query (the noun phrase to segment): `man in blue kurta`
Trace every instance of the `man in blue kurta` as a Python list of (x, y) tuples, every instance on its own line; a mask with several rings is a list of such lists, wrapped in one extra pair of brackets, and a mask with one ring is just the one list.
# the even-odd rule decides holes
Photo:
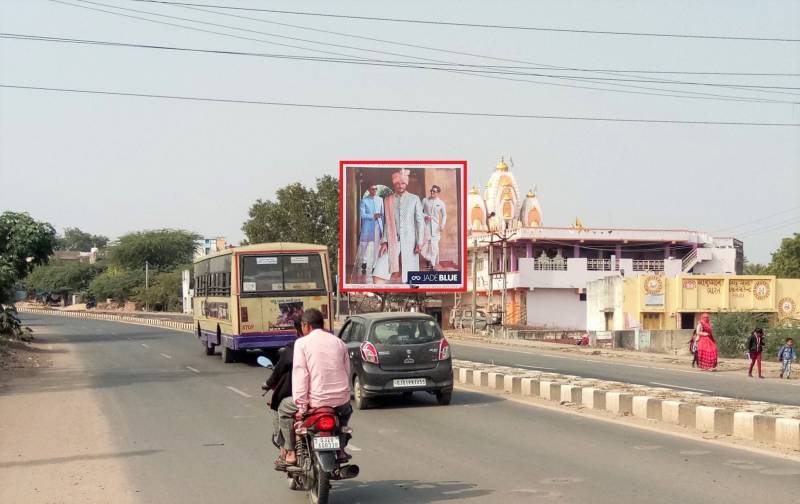
[(378, 254), (378, 250), (383, 234), (383, 226), (384, 210), (383, 199), (377, 196), (377, 186), (373, 184), (369, 186), (367, 195), (360, 201), (360, 224), (359, 243), (357, 263), (360, 264), (362, 273), (366, 273), (372, 275), (373, 266)]

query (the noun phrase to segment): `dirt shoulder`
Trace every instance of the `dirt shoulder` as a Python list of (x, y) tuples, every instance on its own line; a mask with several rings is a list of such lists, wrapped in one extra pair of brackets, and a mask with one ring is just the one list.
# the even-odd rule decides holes
[[(517, 350), (611, 363), (618, 362), (628, 362), (652, 365), (656, 364), (661, 367), (673, 369), (691, 369), (691, 356), (688, 352), (684, 355), (677, 355), (635, 351), (622, 349), (591, 348), (539, 341), (491, 338), (474, 335), (466, 331), (447, 331), (446, 335), (449, 340), (466, 344), (476, 344), (493, 346), (500, 348)], [(721, 372), (746, 372), (750, 361), (743, 359), (720, 358), (717, 370)], [(781, 369), (781, 365), (765, 353), (762, 365), (765, 376), (778, 379)]]
[(92, 389), (58, 390), (59, 371), (81, 369), (82, 365), (68, 344), (49, 344), (35, 342), (31, 344), (8, 343), (0, 355), (0, 503), (137, 503), (136, 493), (127, 480), (125, 469), (112, 443), (113, 435)]

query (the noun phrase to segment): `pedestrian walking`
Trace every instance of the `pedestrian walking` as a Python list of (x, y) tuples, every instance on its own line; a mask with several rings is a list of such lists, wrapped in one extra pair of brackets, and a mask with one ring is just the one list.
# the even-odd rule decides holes
[(750, 359), (750, 365), (748, 375), (749, 377), (753, 377), (753, 368), (757, 363), (758, 377), (760, 378), (764, 378), (762, 374), (762, 353), (766, 343), (762, 328), (756, 328), (751, 334), (747, 342), (747, 346)]
[(696, 367), (698, 363), (697, 348), (697, 331), (694, 329), (689, 342), (690, 353), (691, 352), (693, 356), (692, 367)]
[(696, 332), (698, 337), (697, 346), (697, 359), (699, 368), (705, 371), (716, 370), (718, 362), (718, 352), (716, 343), (713, 337), (713, 330), (709, 314), (704, 312), (701, 316), (700, 321), (696, 328)]
[(778, 353), (778, 359), (782, 364), (782, 370), (779, 377), (788, 379), (790, 378), (792, 362), (797, 359), (797, 351), (794, 346), (792, 338), (787, 338), (784, 345), (781, 348)]

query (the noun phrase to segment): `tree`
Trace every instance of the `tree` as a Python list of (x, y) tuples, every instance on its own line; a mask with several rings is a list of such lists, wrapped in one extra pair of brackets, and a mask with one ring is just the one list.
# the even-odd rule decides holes
[(744, 267), (743, 274), (748, 275), (769, 275), (769, 266), (764, 264), (756, 263), (750, 263), (745, 256), (744, 263)]
[(137, 288), (144, 283), (144, 271), (133, 271), (111, 265), (108, 269), (91, 281), (88, 288), (90, 293), (100, 300), (111, 298), (120, 302), (124, 302), (134, 295)]
[(92, 280), (104, 270), (104, 266), (100, 264), (88, 264), (75, 261), (61, 261), (55, 260), (46, 265), (36, 267), (25, 280), (28, 287), (34, 289), (54, 293), (80, 292), (87, 290)]
[(89, 251), (94, 247), (101, 249), (105, 247), (109, 242), (109, 238), (101, 235), (92, 235), (83, 231), (78, 228), (65, 228), (63, 237), (58, 238), (57, 248), (60, 250), (79, 251)]
[(26, 213), (7, 212), (0, 215), (0, 302), (9, 302), (12, 298), (11, 290), (15, 282), (25, 276), (36, 265), (45, 264), (52, 253), (56, 242), (56, 234), (53, 226), (48, 223), (34, 220)]
[(772, 255), (772, 260), (769, 269), (770, 273), (780, 278), (800, 278), (800, 233), (794, 233), (793, 237), (783, 239), (779, 248)]
[(139, 286), (135, 292), (135, 299), (141, 303), (147, 304), (151, 310), (160, 311), (180, 311), (182, 307), (182, 273), (179, 269), (175, 271), (160, 273), (156, 274), (150, 281), (147, 289), (143, 286)]
[(115, 243), (111, 247), (109, 251), (109, 262), (114, 265), (131, 270), (139, 270), (144, 271), (146, 261), (150, 268), (157, 271), (168, 271), (178, 266), (192, 262), (197, 241), (200, 237), (196, 234), (185, 230), (162, 229), (157, 230), (137, 232), (124, 235)]
[(315, 188), (307, 188), (299, 183), (290, 184), (277, 191), (275, 201), (257, 199), (248, 212), (249, 218), (242, 226), (248, 243), (275, 242), (298, 242), (320, 244), (327, 246), (331, 262), (331, 271), (337, 271), (336, 265), (338, 260), (337, 253), (339, 242), (339, 184), (336, 178), (327, 175), (317, 179)]

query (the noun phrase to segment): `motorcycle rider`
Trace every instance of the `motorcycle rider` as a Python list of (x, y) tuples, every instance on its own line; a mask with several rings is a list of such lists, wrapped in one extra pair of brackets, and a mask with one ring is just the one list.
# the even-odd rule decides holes
[[(282, 431), (291, 433), (289, 447), (284, 460), (287, 465), (295, 465), (297, 461), (293, 428), (295, 415), (302, 416), (311, 408), (330, 407), (335, 409), (340, 421), (340, 426), (346, 426), (352, 413), (350, 402), (350, 363), (346, 345), (336, 336), (323, 330), (325, 319), (319, 310), (309, 309), (301, 316), (301, 326), (304, 336), (295, 342), (293, 358), (292, 383), (292, 394), (293, 402), (286, 400), (282, 401), (278, 412)], [(344, 438), (339, 453), (339, 460), (346, 461), (350, 457), (344, 450)]]
[[(284, 464), (286, 454), (290, 446), (289, 435), (280, 429), (278, 412), (281, 402), (285, 400), (292, 402), (292, 377), (294, 342), (290, 343), (279, 350), (279, 359), (268, 379), (262, 387), (265, 390), (273, 390), (268, 406), (274, 411), (273, 442), (280, 450), (280, 457), (276, 461), (276, 468), (281, 469)], [(298, 338), (303, 336), (300, 319), (298, 317), (293, 324)]]

